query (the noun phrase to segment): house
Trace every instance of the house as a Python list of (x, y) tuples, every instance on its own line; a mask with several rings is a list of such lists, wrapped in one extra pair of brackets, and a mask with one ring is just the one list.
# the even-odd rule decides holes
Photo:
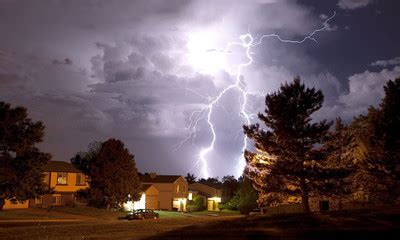
[(130, 200), (123, 204), (124, 209), (128, 211), (140, 209), (151, 209), (156, 210), (154, 209), (159, 209), (159, 190), (152, 184), (143, 184), (141, 190), (141, 196), (139, 200), (134, 202)]
[[(158, 201), (158, 209), (169, 210), (186, 211), (186, 203), (188, 195), (188, 184), (186, 180), (183, 176), (177, 175), (158, 175), (155, 173), (140, 174), (139, 177), (140, 181), (144, 184), (150, 184), (157, 188), (159, 192)], [(149, 200), (154, 202), (156, 200)], [(148, 197), (145, 198), (149, 199)]]
[(48, 187), (49, 189), (53, 189), (53, 194), (46, 194), (37, 198), (26, 201), (22, 203), (13, 204), (8, 200), (5, 202), (4, 209), (16, 209), (32, 207), (44, 207), (66, 205), (76, 204), (76, 191), (87, 188), (88, 184), (86, 180), (86, 176), (79, 170), (74, 167), (71, 163), (60, 161), (49, 161), (43, 168), (44, 178), (44, 182)]
[(52, 194), (46, 194), (42, 196), (35, 199), (30, 200), (30, 206), (40, 207), (44, 207), (64, 205), (71, 205), (76, 203), (76, 191), (89, 187), (86, 177), (82, 172), (74, 167), (71, 163), (60, 161), (50, 161), (45, 165), (43, 169), (45, 177), (44, 176), (44, 181), (47, 186), (54, 191)]
[(192, 200), (195, 196), (199, 196), (203, 198), (203, 202), (208, 211), (219, 211), (219, 203), (221, 203), (222, 194), (222, 190), (200, 183), (194, 183), (189, 185), (189, 200)]

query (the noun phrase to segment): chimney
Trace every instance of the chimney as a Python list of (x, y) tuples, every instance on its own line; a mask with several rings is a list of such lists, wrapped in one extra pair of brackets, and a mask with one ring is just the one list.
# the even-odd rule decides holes
[(156, 173), (154, 172), (150, 172), (152, 173), (149, 173), (150, 178), (153, 179), (156, 177)]

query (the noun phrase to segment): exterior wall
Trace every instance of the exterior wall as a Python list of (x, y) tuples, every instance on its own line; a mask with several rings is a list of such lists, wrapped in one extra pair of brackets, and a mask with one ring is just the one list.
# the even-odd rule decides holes
[(29, 207), (29, 201), (26, 201), (22, 203), (18, 202), (15, 204), (14, 204), (10, 201), (9, 200), (5, 200), (5, 205), (3, 207), (4, 210), (13, 209), (24, 209)]
[[(54, 194), (47, 194), (42, 196), (40, 202), (34, 199), (29, 200), (29, 205), (35, 207), (42, 207), (44, 208), (52, 206), (71, 205), (76, 204), (76, 191), (89, 187), (88, 183), (81, 185), (76, 183), (77, 177), (77, 173), (73, 173), (69, 172), (67, 174), (67, 184), (57, 184), (57, 172), (48, 172), (48, 178), (44, 180), (48, 185), (48, 186), (54, 190)], [(56, 202), (56, 198), (58, 198)]]
[[(156, 183), (148, 182), (157, 188), (159, 192), (159, 209), (169, 210), (173, 210), (173, 203), (174, 199), (186, 199), (188, 196), (188, 184), (186, 180), (182, 177), (180, 177), (173, 183)], [(179, 186), (179, 190), (177, 193), (177, 186)]]
[(57, 172), (51, 172), (50, 175), (49, 187), (54, 188), (54, 191), (59, 192), (75, 192), (82, 189), (89, 187), (87, 181), (85, 185), (77, 185), (76, 183), (77, 173), (67, 173), (67, 184), (65, 185), (58, 185), (57, 182)]
[(152, 184), (159, 190), (159, 208), (162, 209), (168, 210), (172, 210), (173, 194), (173, 187), (174, 185), (170, 183), (156, 183)]
[[(176, 198), (187, 198), (188, 196), (188, 184), (186, 180), (182, 177), (180, 177), (174, 182), (173, 187), (173, 197)], [(177, 186), (179, 186), (179, 190), (177, 193)]]
[(159, 195), (159, 191), (156, 187), (152, 186), (145, 191), (146, 199), (146, 209), (159, 209), (160, 207)]

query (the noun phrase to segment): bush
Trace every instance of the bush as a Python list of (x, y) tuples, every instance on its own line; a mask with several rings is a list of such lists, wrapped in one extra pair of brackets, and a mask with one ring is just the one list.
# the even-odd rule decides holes
[(187, 210), (190, 212), (194, 212), (201, 211), (205, 210), (204, 204), (204, 200), (203, 198), (199, 196), (195, 196), (192, 201), (189, 201), (187, 205)]
[(258, 194), (254, 189), (251, 184), (250, 180), (246, 179), (240, 183), (239, 189), (234, 197), (229, 200), (229, 201), (225, 203), (220, 205), (220, 208), (231, 210), (239, 210), (241, 214), (247, 214), (254, 209), (258, 207), (257, 201), (256, 201), (258, 198)]
[(239, 198), (239, 197), (240, 196), (236, 195), (227, 202), (219, 205), (220, 209), (237, 210), (238, 210)]

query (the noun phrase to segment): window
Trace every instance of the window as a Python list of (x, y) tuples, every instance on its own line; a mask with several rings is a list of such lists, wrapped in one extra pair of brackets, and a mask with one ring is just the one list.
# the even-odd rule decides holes
[(34, 203), (37, 204), (42, 204), (43, 200), (43, 198), (44, 197), (40, 196), (36, 198), (35, 199)]
[(76, 185), (84, 185), (86, 184), (85, 175), (81, 173), (76, 173)]
[(52, 203), (54, 205), (61, 205), (61, 196), (53, 196)]
[(186, 193), (186, 187), (187, 186), (183, 185), (183, 193)]
[(57, 185), (67, 185), (67, 173), (65, 172), (58, 172), (57, 175)]
[(176, 185), (176, 193), (179, 193), (180, 187), (180, 185)]

